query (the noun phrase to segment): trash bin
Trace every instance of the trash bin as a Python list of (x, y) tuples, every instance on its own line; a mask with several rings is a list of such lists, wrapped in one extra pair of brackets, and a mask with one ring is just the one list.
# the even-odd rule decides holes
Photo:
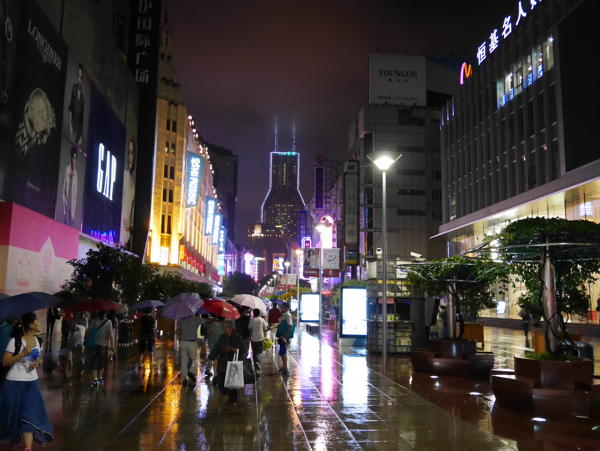
[(575, 341), (575, 346), (577, 350), (578, 356), (581, 358), (585, 358), (589, 359), (593, 362), (594, 361), (594, 357), (593, 348), (591, 344), (586, 342), (579, 341)]

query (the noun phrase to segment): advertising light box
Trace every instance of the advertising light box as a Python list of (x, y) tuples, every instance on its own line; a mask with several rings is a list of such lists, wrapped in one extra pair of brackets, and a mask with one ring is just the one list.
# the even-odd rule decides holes
[(341, 306), (342, 317), (341, 320), (341, 331), (340, 335), (343, 337), (362, 337), (367, 335), (367, 292), (366, 288), (354, 287), (342, 287)]
[(215, 214), (217, 206), (217, 200), (208, 196), (206, 199), (205, 228), (205, 232), (204, 230), (205, 235), (212, 235), (214, 228), (214, 222)]
[(299, 296), (301, 297), (300, 304), (300, 322), (319, 322), (320, 314), (320, 297), (318, 293), (303, 293)]

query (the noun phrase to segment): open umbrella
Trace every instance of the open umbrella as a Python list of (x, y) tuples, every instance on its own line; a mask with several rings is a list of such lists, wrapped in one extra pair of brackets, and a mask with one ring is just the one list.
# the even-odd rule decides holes
[(46, 293), (40, 292), (30, 292), (13, 296), (3, 299), (0, 303), (0, 321), (19, 319), (23, 314), (39, 310), (46, 309), (49, 307), (62, 301), (62, 299)]
[(143, 301), (139, 301), (132, 305), (132, 310), (141, 310), (147, 308), (157, 308), (162, 307), (165, 305), (162, 301), (154, 300), (145, 300)]
[(218, 299), (210, 299), (203, 302), (202, 309), (208, 312), (226, 319), (232, 319), (234, 320), (240, 317), (239, 311), (233, 306), (225, 301)]
[(286, 301), (279, 299), (270, 299), (269, 301), (274, 304), (281, 305), (286, 303)]
[(176, 320), (178, 320), (195, 315), (203, 305), (203, 301), (197, 293), (181, 293), (168, 301), (165, 305), (161, 313), (165, 317)]
[(74, 301), (70, 302), (63, 307), (74, 311), (83, 311), (94, 312), (110, 310), (116, 310), (119, 305), (111, 300), (99, 298), (97, 299), (90, 299), (86, 300)]
[(253, 309), (259, 309), (261, 312), (261, 314), (266, 314), (267, 312), (266, 304), (259, 297), (247, 294), (240, 294), (234, 296), (231, 301), (236, 304)]

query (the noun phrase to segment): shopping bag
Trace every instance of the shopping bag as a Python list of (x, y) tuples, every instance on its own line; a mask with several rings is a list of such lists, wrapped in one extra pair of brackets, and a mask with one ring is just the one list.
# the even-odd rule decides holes
[(239, 389), (244, 387), (244, 375), (243, 362), (238, 360), (238, 354), (237, 350), (234, 356), (234, 360), (227, 362), (227, 365), (225, 378), (224, 387), (228, 389)]
[(263, 351), (267, 351), (272, 348), (273, 344), (272, 340), (268, 338), (265, 338), (264, 342), (263, 340)]
[(255, 384), (255, 376), (254, 369), (252, 363), (250, 359), (245, 359), (243, 362), (243, 372), (244, 384)]

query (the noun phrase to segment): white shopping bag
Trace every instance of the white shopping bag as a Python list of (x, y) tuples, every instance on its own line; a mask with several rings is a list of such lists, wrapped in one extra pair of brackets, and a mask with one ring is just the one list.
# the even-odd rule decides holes
[(237, 350), (232, 361), (227, 362), (227, 366), (224, 385), (228, 389), (239, 389), (244, 387), (243, 365), (242, 361), (238, 360), (238, 352)]

